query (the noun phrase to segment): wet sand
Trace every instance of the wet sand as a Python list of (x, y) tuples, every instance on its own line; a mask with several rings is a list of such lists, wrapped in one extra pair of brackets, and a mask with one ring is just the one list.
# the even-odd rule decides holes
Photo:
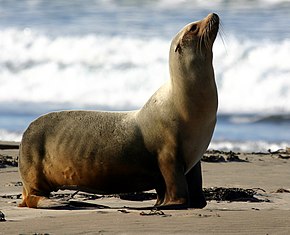
[[(207, 195), (208, 205), (203, 209), (153, 211), (141, 207), (154, 206), (154, 191), (137, 195), (133, 194), (125, 196), (115, 195), (108, 196), (85, 194), (80, 192), (74, 195), (74, 191), (59, 191), (53, 197), (68, 199), (72, 202), (68, 208), (47, 210), (41, 209), (18, 208), (17, 204), (21, 201), (21, 182), (17, 167), (18, 150), (9, 147), (0, 149), (0, 211), (4, 214), (0, 218), (0, 234), (290, 234), (290, 153), (286, 150), (273, 153), (239, 153), (211, 151), (205, 155), (202, 162), (204, 186)], [(0, 147), (9, 144), (15, 147), (15, 143), (0, 142)], [(254, 195), (242, 195), (243, 192), (250, 192)]]

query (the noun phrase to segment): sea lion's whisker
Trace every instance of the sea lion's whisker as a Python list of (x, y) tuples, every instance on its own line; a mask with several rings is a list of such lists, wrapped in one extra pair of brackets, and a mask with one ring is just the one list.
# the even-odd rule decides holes
[(201, 56), (202, 54), (202, 50), (203, 38), (203, 34), (202, 36), (198, 38), (198, 42), (196, 46), (197, 46), (197, 54), (198, 52)]
[(227, 54), (228, 54), (226, 40), (225, 41), (226, 35), (226, 34), (224, 30), (224, 28), (222, 22), (220, 22), (220, 29), (218, 33), (218, 34), (220, 37), (224, 46), (226, 53)]

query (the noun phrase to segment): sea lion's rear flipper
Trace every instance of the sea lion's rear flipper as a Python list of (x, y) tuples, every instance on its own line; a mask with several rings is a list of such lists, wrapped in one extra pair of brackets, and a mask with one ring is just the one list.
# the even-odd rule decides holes
[(61, 208), (70, 207), (70, 205), (68, 201), (65, 201), (57, 199), (55, 199), (43, 198), (39, 200), (37, 204), (37, 208), (44, 209), (56, 209)]
[(56, 199), (51, 199), (47, 197), (34, 195), (27, 195), (23, 200), (21, 204), (19, 204), (19, 207), (24, 207), (26, 206), (30, 208), (50, 209), (55, 209), (60, 208), (69, 207), (69, 203), (70, 202)]

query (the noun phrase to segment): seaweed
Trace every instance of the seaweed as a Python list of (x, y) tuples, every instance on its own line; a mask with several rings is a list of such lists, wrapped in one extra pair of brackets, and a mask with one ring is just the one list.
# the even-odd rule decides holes
[(251, 202), (260, 202), (264, 201), (253, 196), (257, 194), (257, 191), (254, 189), (231, 188), (217, 187), (213, 187), (211, 188), (205, 188), (204, 191), (205, 196), (207, 201), (215, 200), (218, 201), (231, 201), (229, 202), (237, 201), (242, 202), (240, 201), (246, 202), (244, 201)]
[(18, 167), (18, 159), (16, 159), (11, 156), (4, 155), (0, 154), (0, 168), (6, 168), (8, 166), (14, 167)]

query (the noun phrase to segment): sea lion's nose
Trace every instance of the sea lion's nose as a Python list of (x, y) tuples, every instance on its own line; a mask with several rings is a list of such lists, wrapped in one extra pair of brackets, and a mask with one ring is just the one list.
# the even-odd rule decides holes
[(207, 16), (211, 18), (211, 20), (212, 20), (216, 22), (219, 22), (219, 17), (216, 13), (212, 13)]

